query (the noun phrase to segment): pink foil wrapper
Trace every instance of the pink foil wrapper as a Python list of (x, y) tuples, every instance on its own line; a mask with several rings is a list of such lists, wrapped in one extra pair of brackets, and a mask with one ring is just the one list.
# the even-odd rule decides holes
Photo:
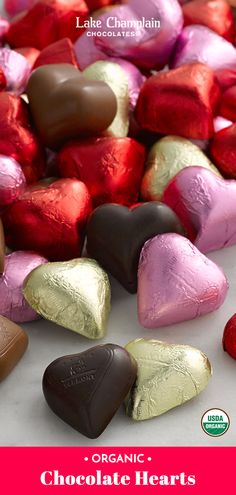
[(232, 44), (217, 34), (206, 27), (197, 25), (193, 25), (184, 28), (178, 40), (173, 60), (171, 64), (171, 68), (176, 68), (182, 65), (192, 63), (197, 61), (204, 63), (209, 66), (215, 71), (226, 69), (232, 69), (236, 67), (236, 50)]
[(30, 9), (36, 2), (38, 0), (4, 0), (4, 7), (6, 11), (9, 15), (14, 16), (22, 11)]
[(26, 180), (24, 174), (20, 165), (13, 158), (2, 155), (0, 155), (0, 208), (2, 208), (9, 205), (18, 199), (18, 198), (25, 189), (26, 187)]
[(236, 180), (231, 180), (227, 181), (218, 177), (211, 171), (201, 167), (187, 167), (176, 175), (176, 176), (169, 184), (164, 192), (163, 201), (174, 210), (185, 227), (190, 239), (201, 252), (206, 253), (236, 244), (236, 210), (235, 206), (236, 202)]
[(232, 125), (233, 123), (229, 120), (228, 120), (223, 117), (219, 116), (214, 119), (214, 127), (215, 133), (216, 133)]
[(1, 16), (0, 17), (0, 46), (2, 46), (4, 42), (5, 36), (9, 28), (9, 21)]
[[(101, 52), (105, 52), (108, 56), (126, 59), (143, 69), (161, 69), (167, 64), (177, 39), (181, 31), (183, 24), (183, 17), (182, 10), (177, 0), (153, 0), (150, 2), (140, 2), (140, 0), (130, 0), (128, 4), (119, 6), (97, 18), (102, 21), (101, 33), (114, 32), (113, 36), (100, 35), (89, 39), (87, 48), (86, 46), (88, 38), (86, 31), (82, 36), (80, 40), (76, 44), (76, 49), (79, 59), (83, 49), (93, 60), (89, 61), (89, 65), (97, 60)], [(139, 21), (143, 19), (148, 20), (154, 19), (160, 21), (160, 28), (146, 28), (142, 27), (138, 28), (118, 27), (110, 28), (107, 24), (108, 18), (112, 16), (119, 21)], [(121, 32), (135, 32), (136, 36), (117, 36)]]
[(11, 92), (17, 95), (22, 94), (25, 90), (31, 71), (30, 65), (25, 57), (15, 51), (8, 48), (0, 48), (0, 65), (4, 72), (7, 82), (7, 91)]
[(41, 256), (35, 253), (22, 251), (14, 252), (7, 256), (5, 260), (5, 272), (0, 278), (0, 314), (15, 322), (23, 323), (39, 319), (39, 315), (29, 306), (24, 297), (22, 291), (24, 280), (33, 269), (47, 262), (47, 260)]
[(223, 304), (228, 290), (227, 280), (223, 272), (217, 265), (207, 258), (187, 239), (176, 234), (163, 234), (155, 237), (145, 243), (140, 258), (138, 277), (138, 312), (140, 323), (147, 328), (157, 328), (196, 318), (216, 310)]

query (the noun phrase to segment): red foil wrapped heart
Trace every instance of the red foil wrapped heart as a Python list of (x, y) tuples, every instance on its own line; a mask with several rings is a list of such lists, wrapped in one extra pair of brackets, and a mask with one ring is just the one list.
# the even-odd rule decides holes
[(234, 314), (230, 320), (228, 322), (224, 330), (223, 341), (223, 345), (224, 351), (228, 353), (232, 358), (236, 360), (236, 314)]
[(228, 127), (215, 134), (211, 144), (210, 151), (212, 160), (225, 177), (229, 178), (236, 179), (236, 123)]
[(232, 10), (226, 0), (192, 0), (183, 6), (184, 22), (185, 26), (194, 24), (207, 26), (209, 28), (232, 43), (234, 43), (235, 39), (235, 33), (234, 20)]
[(88, 9), (84, 0), (41, 0), (35, 4), (32, 8), (11, 23), (6, 38), (11, 47), (22, 47), (29, 46), (37, 48), (40, 50), (60, 39), (68, 37), (74, 42), (83, 33), (83, 29), (76, 29), (76, 16), (80, 17), (80, 21), (82, 24), (88, 15)]
[(53, 183), (48, 187), (27, 191), (11, 206), (3, 213), (3, 222), (7, 243), (7, 245), (13, 249), (22, 250), (32, 250), (41, 254), (51, 261), (60, 261), (69, 260), (80, 256), (83, 246), (86, 225), (88, 217), (91, 212), (91, 201), (89, 193), (85, 185), (77, 180), (69, 179), (63, 179)]
[(45, 168), (45, 161), (44, 153), (39, 143), (38, 139), (31, 129), (27, 105), (20, 97), (4, 92), (0, 94), (0, 154), (12, 157), (21, 165), (28, 184), (38, 180), (43, 176)]
[(115, 0), (86, 0), (86, 3), (90, 11), (92, 11), (106, 7), (110, 5), (119, 3), (119, 1)]
[(172, 134), (194, 139), (208, 139), (213, 136), (214, 132), (213, 118), (216, 112), (220, 97), (220, 89), (212, 69), (205, 65), (200, 63), (185, 65), (173, 70), (161, 72), (151, 77), (146, 81), (141, 89), (136, 109), (136, 118), (140, 126), (144, 129), (163, 134)]
[(75, 177), (86, 184), (93, 200), (93, 205), (96, 206), (106, 203), (116, 203), (124, 205), (131, 205), (138, 200), (142, 176), (143, 176), (145, 157), (145, 149), (141, 144), (130, 138), (98, 138), (81, 141), (74, 141), (66, 144), (58, 154), (58, 164), (61, 177)]
[(2, 68), (0, 66), (0, 91), (3, 91), (6, 87), (7, 82), (6, 79), (5, 75)]
[(222, 98), (220, 107), (219, 114), (225, 118), (234, 122), (236, 122), (236, 86), (232, 86), (224, 92)]
[(64, 38), (64, 39), (57, 41), (43, 49), (36, 60), (34, 66), (34, 70), (38, 67), (43, 65), (54, 64), (65, 63), (73, 65), (77, 68), (78, 66), (77, 58), (76, 57), (73, 42), (68, 38)]

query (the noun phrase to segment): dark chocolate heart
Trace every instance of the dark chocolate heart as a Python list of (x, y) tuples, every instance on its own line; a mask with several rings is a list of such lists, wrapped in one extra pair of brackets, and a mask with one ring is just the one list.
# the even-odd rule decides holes
[(132, 209), (126, 207), (113, 204), (104, 205), (96, 209), (92, 214), (88, 223), (87, 230), (87, 249), (90, 256), (94, 258), (108, 271), (131, 293), (137, 292), (137, 275), (139, 259), (141, 250), (145, 242), (149, 239), (159, 234), (174, 232), (184, 235), (184, 230), (178, 218), (174, 212), (163, 204), (159, 202), (149, 202), (136, 207)]
[(116, 96), (108, 85), (101, 81), (94, 81), (84, 78), (81, 74), (78, 69), (69, 64), (56, 64), (54, 65), (45, 65), (35, 70), (30, 77), (27, 88), (27, 94), (35, 126), (44, 145), (50, 148), (56, 148), (62, 145), (65, 141), (80, 136), (93, 135), (97, 135), (107, 129), (114, 119), (117, 111), (117, 103)]
[(44, 374), (43, 381), (43, 391), (47, 402), (51, 409), (64, 421), (81, 433), (89, 438), (96, 438), (101, 435), (124, 400), (134, 383), (137, 373), (136, 363), (126, 350), (119, 346), (112, 344), (108, 344), (94, 347), (82, 353), (62, 357), (56, 360), (49, 365)]

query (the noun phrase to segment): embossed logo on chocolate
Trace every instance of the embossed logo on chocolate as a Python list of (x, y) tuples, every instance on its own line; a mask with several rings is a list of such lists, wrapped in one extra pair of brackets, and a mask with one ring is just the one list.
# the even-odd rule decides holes
[(86, 364), (84, 360), (80, 360), (72, 366), (70, 368), (70, 376), (66, 378), (61, 380), (61, 382), (65, 388), (70, 388), (79, 384), (90, 382), (95, 380), (96, 371), (97, 370), (93, 369), (88, 370)]

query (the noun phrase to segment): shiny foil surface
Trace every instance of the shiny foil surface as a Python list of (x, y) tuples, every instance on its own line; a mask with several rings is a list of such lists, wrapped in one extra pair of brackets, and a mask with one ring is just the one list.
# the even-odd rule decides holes
[(194, 144), (190, 141), (184, 138), (176, 136), (166, 136), (158, 141), (151, 149), (147, 158), (146, 169), (142, 182), (141, 190), (142, 198), (147, 201), (160, 200), (162, 199), (165, 188), (171, 180), (180, 170), (193, 165), (204, 167), (213, 171), (217, 174), (220, 175), (218, 171), (199, 147)]
[(202, 252), (206, 253), (236, 244), (236, 228), (235, 230), (236, 218), (235, 204), (236, 198), (236, 181), (227, 181), (215, 176), (211, 171), (197, 167), (191, 167), (184, 170), (177, 175), (169, 185), (165, 191), (163, 201), (174, 210), (181, 220), (186, 230), (189, 237), (198, 249)]
[(143, 146), (135, 140), (128, 138), (115, 138), (109, 137), (70, 142), (65, 145), (59, 153), (57, 159), (59, 172), (62, 177), (75, 177), (85, 183), (91, 195), (94, 207), (106, 203), (116, 203), (126, 205), (132, 205), (138, 200), (141, 182), (144, 168), (145, 156), (145, 150)]
[(2, 91), (0, 94), (0, 154), (14, 158), (21, 166), (28, 183), (34, 182), (38, 180), (43, 176), (45, 165), (44, 154), (37, 137), (31, 129), (27, 104), (19, 97)]
[(0, 17), (0, 46), (2, 46), (4, 44), (5, 40), (5, 36), (9, 28), (9, 21), (3, 17), (1, 15)]
[(133, 357), (137, 361), (138, 371), (137, 379), (126, 400), (126, 412), (133, 420), (138, 421), (146, 420), (159, 416), (173, 408), (180, 406), (200, 394), (206, 387), (212, 375), (212, 370), (211, 365), (206, 355), (199, 350), (187, 345), (177, 345), (155, 340), (136, 339), (127, 345), (126, 349)]
[(74, 42), (84, 30), (80, 29), (76, 29), (76, 24), (75, 20), (77, 16), (80, 17), (82, 24), (88, 15), (88, 9), (84, 0), (41, 0), (37, 2), (21, 16), (14, 19), (7, 34), (7, 41), (12, 48), (27, 47), (27, 46), (36, 48), (40, 50), (60, 39), (67, 37)]
[(226, 128), (231, 126), (232, 124), (233, 123), (229, 120), (224, 118), (224, 117), (219, 116), (214, 119), (214, 125), (215, 133), (216, 133)]
[(34, 269), (40, 265), (47, 262), (45, 258), (35, 253), (19, 251), (8, 255), (5, 259), (5, 269), (4, 273), (0, 278), (0, 314), (15, 322), (27, 322), (39, 319), (38, 315), (29, 305), (23, 295), (23, 283), (28, 274)]
[(176, 68), (182, 65), (197, 62), (205, 63), (215, 71), (216, 71), (226, 68), (235, 68), (236, 60), (236, 49), (232, 44), (217, 34), (206, 27), (202, 26), (195, 25), (191, 26), (184, 28), (179, 38), (176, 46), (175, 55), (171, 64), (172, 68)]
[(236, 314), (234, 314), (230, 320), (228, 322), (224, 330), (223, 339), (223, 345), (224, 351), (228, 353), (232, 358), (236, 360)]
[(210, 154), (212, 159), (218, 168), (225, 177), (233, 179), (236, 179), (236, 123), (216, 133), (211, 143), (210, 150)]
[(221, 101), (219, 112), (221, 116), (233, 122), (236, 122), (236, 85), (227, 89), (223, 94)]
[(49, 64), (68, 63), (78, 68), (78, 64), (77, 59), (75, 53), (74, 46), (72, 42), (69, 38), (64, 38), (44, 48), (39, 54), (36, 60), (34, 65), (34, 69), (40, 66)]
[(19, 13), (32, 7), (36, 2), (36, 0), (4, 0), (3, 2), (5, 10), (6, 10), (9, 15), (14, 16)]
[(28, 62), (30, 66), (31, 71), (33, 70), (34, 64), (40, 53), (40, 51), (35, 48), (31, 47), (24, 47), (20, 48), (14, 49), (16, 50), (14, 51), (20, 54), (27, 59)]
[(46, 187), (31, 191), (30, 189), (23, 194), (14, 204), (10, 206), (3, 216), (3, 220), (7, 242), (8, 246), (14, 249), (33, 250), (38, 252), (52, 261), (62, 261), (71, 259), (75, 256), (80, 256), (83, 246), (86, 225), (88, 217), (91, 211), (91, 201), (89, 193), (85, 185), (81, 182), (74, 179), (61, 179)]
[(148, 79), (144, 84), (140, 92), (135, 114), (138, 123), (142, 129), (162, 134), (174, 134), (193, 139), (208, 139), (213, 136), (214, 131), (213, 124), (213, 119), (216, 112), (220, 97), (220, 89), (214, 74), (212, 70), (204, 64), (194, 63), (195, 64), (185, 65), (173, 70), (160, 72)]
[(217, 265), (207, 258), (187, 239), (177, 234), (166, 234), (155, 237), (146, 242), (141, 253), (138, 274), (138, 313), (140, 324), (147, 328), (157, 328), (193, 319), (216, 310), (223, 304), (228, 290), (228, 284), (224, 273)]
[(30, 65), (25, 57), (19, 53), (13, 50), (6, 48), (0, 48), (0, 65), (4, 72), (6, 78), (7, 84), (7, 91), (11, 92), (15, 94), (19, 95), (25, 91), (28, 80), (31, 70)]
[(0, 274), (2, 274), (4, 270), (5, 262), (5, 239), (4, 234), (3, 227), (1, 219), (0, 220)]
[(106, 333), (107, 323), (110, 310), (110, 285), (108, 276), (98, 264), (95, 260), (84, 258), (58, 263), (49, 263), (33, 271), (26, 280), (24, 286), (24, 293), (25, 297), (34, 310), (45, 318), (86, 337), (90, 339), (101, 339)]
[(236, 32), (235, 34), (234, 19), (232, 10), (225, 0), (193, 0), (183, 6), (184, 22), (185, 26), (190, 25), (203, 25), (214, 31), (219, 35), (223, 37), (234, 44)]
[(0, 154), (0, 208), (4, 207), (11, 204), (18, 199), (18, 198), (26, 188), (26, 181), (21, 166), (12, 158)]
[(124, 70), (117, 64), (105, 61), (99, 61), (86, 68), (83, 72), (84, 77), (97, 81), (103, 81), (111, 88), (115, 95), (117, 100), (117, 111), (116, 116), (109, 128), (105, 131), (105, 135), (115, 137), (127, 137), (129, 126), (129, 92), (128, 79)]

